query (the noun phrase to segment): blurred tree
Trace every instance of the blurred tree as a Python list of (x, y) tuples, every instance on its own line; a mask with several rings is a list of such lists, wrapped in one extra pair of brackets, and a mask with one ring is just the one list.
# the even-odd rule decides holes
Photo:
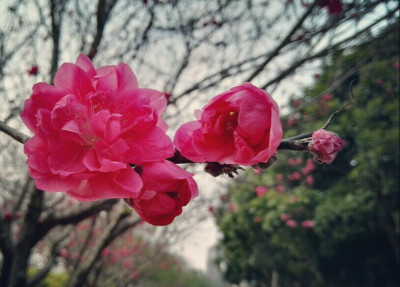
[[(18, 116), (25, 100), (31, 92), (32, 84), (39, 81), (51, 82), (61, 62), (75, 60), (78, 53), (86, 53), (97, 65), (116, 64), (122, 61), (133, 67), (141, 85), (161, 90), (170, 96), (170, 104), (167, 111), (167, 122), (174, 129), (193, 113), (190, 108), (199, 107), (213, 95), (237, 83), (252, 81), (259, 86), (282, 94), (285, 98), (291, 94), (298, 94), (305, 78), (326, 56), (344, 51), (359, 43), (368, 35), (376, 35), (378, 29), (392, 23), (398, 11), (398, 1), (380, 0), (368, 1), (356, 0), (340, 1), (334, 6), (318, 1), (252, 1), (164, 0), (142, 1), (115, 0), (81, 1), (55, 0), (7, 0), (0, 3), (0, 128), (3, 132), (8, 125), (22, 130)], [(101, 222), (104, 232), (92, 246), (86, 246), (85, 240), (79, 249), (90, 253), (86, 261), (74, 265), (68, 286), (82, 286), (93, 274), (104, 249), (123, 233), (138, 225), (138, 218), (127, 213), (119, 201), (111, 200), (69, 206), (66, 198), (35, 189), (32, 180), (27, 178), (21, 146), (0, 133), (0, 202), (2, 206), (0, 213), (1, 286), (19, 286), (34, 285), (46, 276), (59, 260), (63, 244), (76, 224), (101, 213), (106, 215)], [(173, 242), (183, 236), (205, 216), (193, 203), (185, 218), (176, 220), (181, 224), (155, 232), (164, 243)], [(49, 254), (37, 276), (27, 281), (26, 272), (39, 241), (48, 244)], [(90, 227), (83, 236), (90, 239)], [(334, 78), (331, 83), (341, 82), (341, 78)]]
[[(279, 286), (398, 286), (399, 246), (399, 75), (398, 32), (388, 26), (373, 41), (367, 37), (365, 43), (344, 54), (335, 54), (326, 62), (313, 87), (306, 90), (304, 97), (291, 99), (290, 112), (284, 121), (288, 127), (286, 135), (290, 136), (314, 130), (323, 125), (329, 114), (340, 108), (353, 92), (355, 99), (333, 121), (330, 128), (346, 140), (346, 146), (331, 165), (320, 165), (317, 169), (308, 155), (280, 154), (280, 160), (271, 168), (265, 171), (248, 172), (233, 185), (219, 208), (214, 208), (216, 220), (223, 234), (220, 245), (224, 255), (218, 259), (227, 279), (235, 284), (245, 280), (256, 286), (268, 286), (279, 273)], [(342, 77), (342, 82), (336, 85), (333, 80)], [(398, 22), (392, 26), (398, 28)]]

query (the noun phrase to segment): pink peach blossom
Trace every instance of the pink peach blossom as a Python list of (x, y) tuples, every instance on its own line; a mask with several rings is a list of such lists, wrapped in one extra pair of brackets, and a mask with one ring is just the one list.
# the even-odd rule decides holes
[(301, 224), (303, 228), (305, 228), (310, 229), (314, 227), (314, 221), (310, 220), (306, 220), (301, 223)]
[(64, 248), (60, 250), (60, 256), (63, 258), (69, 258), (69, 254), (68, 250), (67, 250)]
[(312, 175), (308, 175), (306, 178), (306, 183), (309, 185), (313, 185), (314, 183), (314, 177)]
[(39, 73), (39, 69), (37, 65), (34, 65), (27, 71), (29, 75), (37, 75)]
[(282, 185), (277, 185), (279, 186), (275, 186), (277, 187), (275, 188), (278, 193), (283, 193), (284, 191), (284, 186)]
[(132, 259), (125, 259), (123, 263), (123, 267), (126, 268), (130, 268), (132, 263), (131, 260)]
[(290, 219), (291, 215), (290, 217), (290, 214), (286, 213), (282, 213), (280, 216), (281, 221), (285, 221), (284, 222)]
[(35, 135), (24, 145), (24, 151), (28, 157), (29, 174), (33, 177), (37, 188), (50, 192), (65, 192), (70, 196), (81, 201), (86, 201), (113, 198), (137, 197), (143, 185), (140, 175), (129, 165), (160, 161), (172, 156), (174, 152), (172, 143), (165, 132), (167, 127), (161, 116), (167, 104), (165, 97), (158, 91), (139, 88), (135, 75), (127, 65), (121, 63), (117, 66), (106, 66), (96, 69), (86, 56), (80, 55), (75, 64), (65, 62), (59, 69), (54, 80), (54, 86), (44, 83), (34, 84), (32, 96), (26, 100), (21, 116), (24, 123)]
[(335, 133), (327, 131), (323, 129), (320, 129), (312, 134), (312, 140), (308, 146), (310, 151), (314, 156), (314, 160), (319, 163), (326, 162), (324, 163), (330, 164), (335, 158), (337, 153), (341, 150), (344, 145), (343, 140)]
[(313, 171), (316, 167), (314, 161), (311, 159), (307, 159), (306, 162), (306, 166), (303, 168), (302, 173), (305, 175)]
[(286, 221), (286, 225), (291, 228), (295, 228), (297, 226), (297, 222), (291, 219), (290, 219)]
[(253, 168), (253, 171), (255, 175), (259, 175), (262, 171), (263, 170), (259, 168), (255, 168), (254, 170)]
[(197, 183), (193, 179), (191, 173), (187, 172), (173, 163), (168, 161), (161, 161), (163, 162), (147, 163), (141, 166), (142, 172), (141, 176), (143, 181), (143, 187), (138, 197), (125, 199), (128, 204), (135, 209), (135, 210), (143, 220), (154, 225), (166, 225), (172, 222), (174, 218), (182, 213), (182, 207), (187, 205), (190, 200), (198, 195)]
[(262, 220), (262, 218), (258, 216), (255, 216), (253, 220), (253, 221), (257, 223), (257, 222), (261, 222)]
[(263, 186), (257, 186), (255, 190), (257, 195), (257, 197), (259, 197), (263, 196), (263, 195), (268, 193), (268, 191), (267, 187)]
[(296, 181), (301, 179), (301, 175), (298, 171), (294, 171), (291, 175), (288, 176), (288, 179), (291, 181)]
[(230, 211), (235, 211), (236, 209), (236, 205), (234, 203), (230, 203), (229, 202), (228, 207)]
[(282, 129), (279, 116), (279, 107), (269, 94), (249, 83), (233, 88), (213, 98), (201, 111), (197, 111), (197, 121), (188, 122), (180, 127), (176, 133), (174, 141), (177, 149), (188, 159), (198, 162), (218, 162), (222, 164), (239, 164), (248, 166), (267, 161), (276, 151), (282, 139)]

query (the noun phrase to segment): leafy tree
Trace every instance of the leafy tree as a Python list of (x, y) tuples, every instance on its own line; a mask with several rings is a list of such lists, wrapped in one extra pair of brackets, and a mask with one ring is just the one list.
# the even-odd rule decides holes
[(312, 88), (306, 90), (303, 97), (291, 99), (290, 112), (284, 120), (288, 128), (286, 135), (290, 136), (315, 129), (323, 125), (329, 114), (337, 110), (354, 94), (354, 100), (332, 120), (330, 128), (346, 140), (346, 146), (331, 165), (321, 165), (315, 169), (308, 154), (295, 158), (295, 154), (280, 154), (280, 159), (273, 167), (265, 171), (249, 171), (232, 186), (219, 207), (214, 209), (216, 220), (223, 234), (219, 245), (224, 255), (218, 258), (227, 280), (236, 283), (245, 280), (256, 286), (265, 286), (273, 281), (273, 274), (279, 274), (279, 286), (398, 286), (399, 250), (398, 242), (399, 238), (399, 89), (398, 22), (383, 31), (375, 38), (366, 38), (365, 43), (343, 55), (335, 54), (325, 63), (321, 74), (316, 74), (316, 81)]

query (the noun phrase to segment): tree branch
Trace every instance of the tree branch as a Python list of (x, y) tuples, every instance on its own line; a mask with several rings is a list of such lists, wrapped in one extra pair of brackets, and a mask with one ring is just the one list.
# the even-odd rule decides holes
[(109, 200), (97, 201), (91, 204), (85, 204), (82, 208), (74, 210), (68, 213), (60, 214), (51, 214), (41, 222), (42, 228), (42, 234), (46, 234), (49, 230), (58, 225), (65, 225), (77, 223), (83, 220), (104, 210), (110, 210), (118, 201), (118, 199), (107, 199)]
[(307, 10), (292, 29), (282, 41), (278, 47), (276, 47), (274, 51), (267, 57), (265, 61), (260, 64), (257, 68), (246, 80), (246, 82), (250, 82), (252, 80), (267, 66), (269, 62), (277, 56), (282, 49), (284, 47), (288, 44), (293, 36), (312, 12), (315, 6), (316, 6), (316, 2), (314, 2)]
[(27, 141), (30, 137), (19, 131), (9, 126), (2, 121), (0, 121), (0, 131), (1, 131), (8, 135), (17, 141), (23, 144)]

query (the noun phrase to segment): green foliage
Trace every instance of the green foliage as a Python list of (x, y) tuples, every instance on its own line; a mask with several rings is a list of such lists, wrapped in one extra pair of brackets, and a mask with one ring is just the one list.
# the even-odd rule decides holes
[[(241, 178), (228, 190), (227, 199), (215, 213), (217, 222), (224, 236), (220, 243), (224, 256), (218, 259), (227, 265), (225, 277), (234, 284), (246, 279), (256, 287), (272, 281), (273, 270), (279, 274), (279, 286), (399, 286), (397, 270), (399, 263), (398, 250), (399, 226), (399, 59), (397, 52), (398, 34), (396, 32), (342, 55), (336, 55), (324, 66), (322, 74), (313, 87), (305, 91), (305, 96), (297, 101), (304, 104), (304, 109), (294, 109), (291, 115), (283, 119), (286, 137), (315, 130), (321, 127), (332, 112), (340, 108), (344, 101), (348, 100), (350, 86), (355, 97), (354, 102), (335, 118), (329, 129), (337, 133), (346, 141), (347, 145), (331, 165), (319, 165), (316, 169), (306, 172), (304, 168), (306, 160), (310, 155), (303, 154), (295, 165), (291, 158), (299, 154), (280, 152), (280, 159), (273, 167), (256, 176), (251, 170)], [(354, 71), (328, 96), (324, 93), (332, 83), (350, 70)], [(255, 190), (258, 185), (269, 188), (268, 194), (257, 197)], [(301, 223), (307, 220), (313, 220), (314, 228), (304, 228)], [(288, 214), (297, 226), (290, 226), (288, 219), (281, 219), (282, 214)], [(296, 171), (302, 176), (296, 179), (290, 178)], [(285, 192), (278, 193), (278, 185), (285, 187)], [(277, 180), (277, 174), (285, 175), (283, 180)]]
[[(50, 272), (45, 278), (36, 285), (38, 287), (64, 287), (68, 279), (68, 274), (65, 272)], [(35, 268), (32, 267), (28, 269), (28, 279), (36, 274), (39, 271)]]
[(164, 270), (160, 270), (149, 275), (146, 279), (141, 286), (146, 286), (169, 287), (210, 287), (215, 286), (206, 278), (202, 274), (195, 271), (182, 271), (180, 268), (172, 267)]

